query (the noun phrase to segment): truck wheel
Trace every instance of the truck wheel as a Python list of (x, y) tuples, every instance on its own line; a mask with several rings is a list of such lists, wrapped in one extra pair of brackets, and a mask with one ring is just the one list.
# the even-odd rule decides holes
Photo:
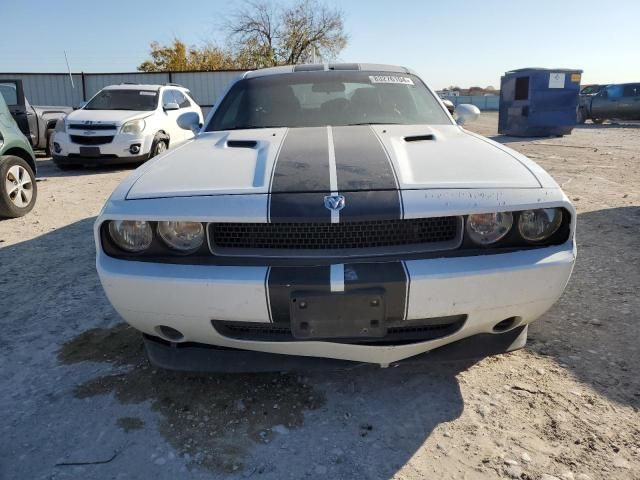
[(54, 129), (48, 129), (46, 135), (46, 142), (45, 151), (47, 156), (50, 157), (53, 155), (53, 137)]
[(592, 122), (595, 124), (602, 124), (604, 121), (604, 119), (602, 118), (592, 118)]
[(584, 124), (586, 120), (584, 109), (580, 108), (577, 112), (577, 116), (576, 120), (577, 124)]
[(32, 210), (36, 202), (37, 194), (37, 186), (35, 176), (32, 169), (26, 161), (21, 158), (16, 156), (9, 155), (0, 158), (0, 216), (5, 217), (14, 218), (24, 216)]

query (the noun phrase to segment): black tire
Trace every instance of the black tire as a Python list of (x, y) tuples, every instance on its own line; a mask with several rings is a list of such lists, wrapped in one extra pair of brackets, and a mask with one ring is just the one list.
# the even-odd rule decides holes
[(48, 129), (46, 135), (46, 140), (45, 151), (47, 156), (50, 157), (53, 155), (53, 137), (54, 129)]
[(593, 118), (591, 119), (594, 124), (602, 124), (604, 121), (604, 119), (602, 118)]
[[(17, 218), (25, 215), (33, 209), (37, 199), (37, 185), (34, 173), (30, 165), (23, 159), (16, 156), (9, 155), (0, 157), (0, 217)], [(12, 189), (13, 185), (17, 188)]]
[(152, 144), (149, 154), (149, 159), (161, 154), (168, 150), (168, 139), (163, 136), (156, 135)]
[(586, 120), (586, 116), (584, 110), (585, 109), (579, 108), (577, 112), (577, 116), (576, 121), (577, 124), (584, 124)]

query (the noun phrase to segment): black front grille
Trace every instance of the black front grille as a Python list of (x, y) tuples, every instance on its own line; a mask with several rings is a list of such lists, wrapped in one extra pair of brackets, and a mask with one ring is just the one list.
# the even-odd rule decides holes
[(296, 250), (332, 250), (381, 248), (454, 242), (459, 238), (460, 218), (452, 216), (403, 220), (386, 220), (337, 223), (215, 223), (208, 225), (212, 249)]
[(68, 129), (91, 130), (95, 131), (104, 130), (113, 130), (117, 129), (116, 124), (89, 124), (91, 125), (83, 124), (69, 124)]
[[(338, 343), (349, 343), (387, 345), (398, 345), (439, 339), (457, 332), (463, 326), (467, 315), (453, 315), (451, 316), (393, 322), (387, 326), (387, 333), (384, 337), (332, 339), (326, 341)], [(232, 339), (250, 341), (290, 342), (297, 341), (308, 341), (297, 339), (293, 336), (290, 326), (286, 324), (226, 321), (213, 320), (212, 324), (216, 331), (222, 335)]]
[(106, 144), (112, 142), (114, 136), (86, 136), (70, 135), (70, 140), (74, 143), (82, 145), (99, 145)]

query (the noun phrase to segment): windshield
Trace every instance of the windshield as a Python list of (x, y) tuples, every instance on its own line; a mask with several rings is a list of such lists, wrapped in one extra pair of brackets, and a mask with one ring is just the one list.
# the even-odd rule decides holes
[(593, 86), (588, 86), (582, 89), (580, 93), (581, 94), (585, 95), (594, 94), (598, 93), (603, 87), (602, 85), (591, 85)]
[(323, 71), (271, 75), (241, 80), (234, 85), (225, 97), (207, 126), (206, 131), (277, 127), (305, 127), (371, 124), (452, 124), (451, 120), (437, 100), (419, 79), (413, 75), (400, 73), (348, 71)]
[(158, 91), (126, 89), (121, 90), (111, 89), (107, 89), (101, 91), (88, 102), (84, 108), (86, 110), (122, 110), (145, 111), (151, 111), (155, 110), (158, 104)]

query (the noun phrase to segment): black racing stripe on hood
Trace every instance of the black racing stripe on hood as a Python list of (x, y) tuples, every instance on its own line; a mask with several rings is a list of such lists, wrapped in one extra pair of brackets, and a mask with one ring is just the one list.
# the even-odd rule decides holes
[[(330, 266), (304, 266), (300, 267), (274, 266), (269, 269), (266, 285), (272, 322), (284, 325), (290, 325), (290, 300), (293, 292), (321, 293), (327, 295), (327, 302), (331, 301), (331, 295), (341, 295), (341, 293), (331, 292), (330, 277)], [(386, 317), (389, 322), (404, 320), (406, 316), (409, 286), (409, 279), (402, 262), (388, 262), (384, 263), (356, 263), (344, 265), (345, 292), (374, 288), (383, 288), (385, 292), (386, 312)]]
[(370, 220), (399, 219), (403, 218), (402, 198), (393, 164), (382, 144), (373, 130), (368, 126), (332, 127), (334, 143), (338, 191), (345, 196), (345, 206), (340, 212), (340, 221), (359, 221)]
[(345, 126), (341, 127), (332, 127), (335, 155), (338, 191), (369, 190), (395, 190), (398, 186), (393, 167), (385, 150), (372, 129), (368, 126)]
[[(291, 128), (287, 133), (274, 164), (270, 188), (269, 215), (269, 221), (273, 222), (286, 221), (330, 221), (331, 214), (324, 206), (324, 197), (330, 190), (329, 165), (329, 153), (327, 129), (323, 127), (312, 128)], [(296, 192), (308, 192), (303, 195)]]

